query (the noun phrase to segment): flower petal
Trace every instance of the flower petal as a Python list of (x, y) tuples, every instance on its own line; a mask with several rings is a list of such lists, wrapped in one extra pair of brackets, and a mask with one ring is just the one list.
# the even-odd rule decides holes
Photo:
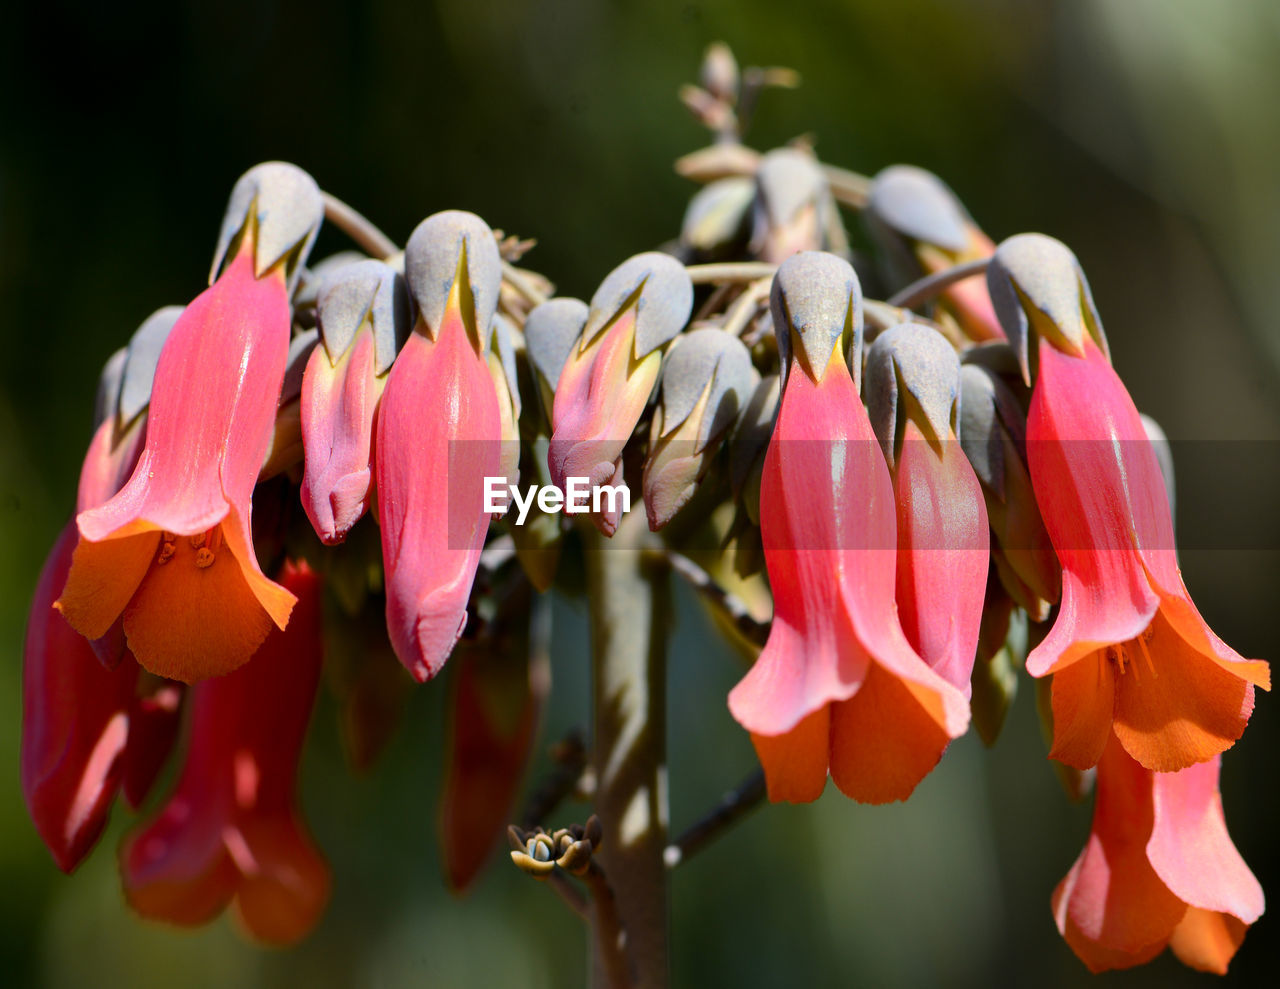
[(1116, 703), (1116, 676), (1114, 664), (1100, 651), (1053, 674), (1051, 687), (1054, 737), (1049, 757), (1082, 771), (1097, 765), (1110, 739)]
[(421, 682), (439, 672), (465, 626), (467, 604), (489, 521), (481, 495), (484, 476), (500, 476), (501, 428), (497, 399), (485, 359), (472, 348), (457, 305), (451, 304), (433, 342), (417, 332), (411, 336), (391, 370), (377, 420), (377, 492), (386, 578), (388, 634), (402, 663)]
[(769, 801), (801, 803), (815, 801), (825, 789), (828, 770), (830, 726), (830, 705), (825, 705), (803, 718), (790, 730), (778, 735), (751, 734), (752, 742), (765, 773)]
[(1218, 784), (1221, 760), (1219, 756), (1176, 773), (1156, 773), (1154, 780), (1154, 827), (1146, 852), (1155, 871), (1176, 896), (1204, 912), (1231, 914), (1248, 926), (1261, 917), (1265, 904), (1262, 888), (1233, 844), (1227, 831)]
[(1191, 906), (1169, 940), (1169, 946), (1181, 962), (1194, 969), (1225, 976), (1230, 961), (1244, 940), (1249, 926), (1230, 914), (1208, 911)]
[(987, 517), (980, 485), (956, 439), (943, 440), (941, 455), (930, 445), (914, 422), (908, 420), (898, 460), (895, 482), (898, 511), (898, 560), (896, 595), (901, 623), (908, 642), (932, 668), (968, 698), (981, 623), (990, 554)]
[(1176, 771), (1208, 759), (1230, 747), (1242, 735), (1252, 711), (1254, 687), (1189, 645), (1159, 612), (1154, 622), (1148, 648), (1155, 670), (1148, 669), (1145, 658), (1130, 643), (1124, 646), (1130, 670), (1117, 681), (1114, 732), (1128, 753), (1146, 767), (1163, 773)]
[(370, 467), (374, 414), (385, 380), (376, 377), (374, 337), (371, 330), (362, 326), (350, 348), (332, 365), (327, 351), (317, 347), (308, 361), (301, 394), (304, 453), (304, 473), (300, 494), (303, 506), (320, 540), (330, 545), (339, 543), (367, 509), (372, 475)]
[(71, 521), (58, 538), (41, 572), (30, 613), (23, 648), (23, 709), (21, 767), (23, 795), (35, 826), (62, 871), (69, 872), (88, 854), (102, 831), (122, 773), (122, 758), (130, 728), (130, 715), (138, 669), (128, 657), (110, 672), (100, 664), (89, 643), (71, 628), (53, 606), (51, 601), (69, 569), (78, 531)]
[(1150, 864), (1145, 849), (1153, 827), (1152, 775), (1129, 757), (1113, 738), (1099, 762), (1093, 824), (1087, 846), (1053, 896), (1052, 905), (1058, 928), (1076, 953), (1095, 971), (1114, 966), (1126, 956), (1136, 956), (1139, 962), (1159, 952), (1186, 911), (1186, 904), (1170, 891)]
[(908, 798), (918, 783), (936, 766), (951, 738), (934, 711), (928, 710), (913, 694), (908, 683), (892, 675), (877, 663), (872, 663), (858, 692), (849, 700), (831, 705), (830, 775), (838, 788), (850, 798), (874, 805)]
[(246, 508), (270, 440), (287, 355), (290, 327), (289, 307), (282, 268), (258, 279), (253, 276), (252, 251), (245, 248), (211, 287), (189, 304), (168, 337), (157, 366), (150, 407), (146, 445), (137, 469), (123, 489), (105, 505), (82, 512), (78, 518), (81, 535), (96, 542), (135, 531), (136, 524), (190, 536), (210, 529), (224, 518), (230, 505)]
[(168, 561), (151, 565), (124, 612), (124, 627), (131, 648), (145, 668), (160, 676), (189, 683), (229, 672), (251, 659), (272, 628), (272, 618), (255, 597), (235, 553), (230, 551), (230, 541), (214, 554), (212, 563), (203, 567), (196, 562), (199, 550), (191, 545), (191, 539), (182, 536), (162, 545), (161, 554), (171, 545), (174, 549)]
[(1160, 604), (1138, 549), (1173, 553), (1174, 538), (1166, 491), (1156, 458), (1128, 392), (1091, 338), (1084, 343), (1085, 357), (1067, 356), (1046, 340), (1041, 341), (1039, 372), (1028, 418), (1027, 450), (1031, 476), (1044, 521), (1063, 568), (1062, 608), (1050, 634), (1028, 657), (1027, 670), (1035, 677), (1051, 673), (1106, 645), (1130, 640), (1146, 629)]

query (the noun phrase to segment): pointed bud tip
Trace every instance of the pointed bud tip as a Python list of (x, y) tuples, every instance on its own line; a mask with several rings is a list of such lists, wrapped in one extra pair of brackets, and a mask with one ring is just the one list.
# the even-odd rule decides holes
[(784, 373), (793, 357), (788, 326), (800, 338), (809, 372), (815, 380), (820, 380), (835, 348), (840, 345), (845, 329), (852, 326), (853, 338), (848, 360), (856, 382), (860, 376), (862, 333), (861, 288), (852, 265), (831, 253), (807, 251), (794, 255), (782, 263), (774, 277), (771, 293), (771, 311)]
[(592, 297), (589, 315), (581, 338), (590, 342), (634, 297), (636, 310), (635, 355), (640, 359), (673, 339), (688, 322), (693, 307), (693, 286), (685, 267), (672, 256), (658, 252), (646, 252), (627, 259), (608, 275)]
[(891, 466), (895, 463), (895, 445), (899, 424), (906, 418), (912, 419), (931, 441), (939, 444), (947, 440), (957, 424), (960, 399), (960, 362), (950, 344), (937, 332), (923, 325), (907, 322), (890, 328), (878, 335), (868, 351), (866, 369), (866, 389), (871, 421)]
[(959, 252), (968, 247), (971, 219), (952, 190), (940, 178), (926, 170), (911, 165), (892, 165), (875, 175), (869, 195), (868, 210), (872, 216), (896, 233), (912, 240)]
[(565, 363), (581, 335), (589, 314), (588, 306), (580, 300), (566, 297), (552, 299), (539, 305), (530, 312), (524, 325), (524, 335), (530, 362), (553, 392)]
[(1086, 337), (1091, 336), (1103, 352), (1107, 353), (1106, 340), (1087, 280), (1075, 254), (1062, 242), (1040, 233), (1025, 233), (1008, 238), (997, 247), (987, 271), (988, 289), (998, 319), (1019, 361), (1025, 380), (1030, 381), (1030, 335), (1033, 331), (1064, 352), (1079, 356), (1083, 354)]
[(812, 154), (793, 148), (784, 147), (767, 152), (761, 159), (756, 175), (756, 183), (762, 206), (772, 227), (785, 226), (803, 206), (820, 201), (828, 192), (827, 181), (818, 163)]
[(324, 200), (319, 187), (308, 173), (294, 165), (283, 162), (267, 162), (253, 167), (240, 178), (233, 188), (220, 233), (210, 276), (211, 284), (227, 259), (227, 253), (235, 239), (252, 219), (257, 230), (254, 248), (254, 271), (258, 278), (284, 260), (288, 285), (292, 288), (323, 220)]
[(662, 432), (665, 436), (683, 423), (694, 410), (710, 385), (705, 421), (699, 426), (699, 444), (722, 433), (735, 421), (754, 387), (754, 372), (749, 351), (737, 337), (714, 328), (692, 330), (679, 338), (667, 357), (662, 372)]
[(445, 310), (459, 270), (461, 258), (465, 255), (466, 288), (471, 295), (476, 335), (484, 339), (496, 313), (502, 276), (502, 261), (492, 230), (480, 217), (470, 212), (451, 210), (437, 213), (422, 221), (414, 231), (405, 247), (405, 276), (409, 290), (430, 332), (434, 334), (443, 321)]
[(412, 310), (405, 279), (386, 263), (372, 259), (364, 259), (336, 267), (327, 273), (318, 290), (317, 316), (319, 331), (331, 362), (336, 362), (350, 346), (358, 330), (368, 320), (374, 337), (375, 369), (379, 375), (386, 373), (412, 327)]

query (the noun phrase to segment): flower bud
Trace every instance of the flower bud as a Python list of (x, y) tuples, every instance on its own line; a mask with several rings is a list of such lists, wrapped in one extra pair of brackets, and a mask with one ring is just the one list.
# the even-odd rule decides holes
[(677, 339), (662, 368), (661, 400), (655, 412), (651, 434), (650, 449), (643, 476), (643, 492), (650, 528), (655, 531), (663, 527), (695, 492), (719, 447), (719, 443), (744, 409), (757, 377), (748, 351), (738, 338), (717, 329), (694, 330)]
[[(871, 231), (884, 248), (892, 281), (907, 282), (963, 263), (990, 256), (995, 246), (974, 222), (952, 190), (933, 174), (914, 166), (892, 165), (878, 173), (872, 183), (866, 213)], [(980, 278), (971, 278), (948, 287), (941, 295), (941, 306), (951, 314), (970, 338), (980, 341), (1003, 337), (985, 286)]]

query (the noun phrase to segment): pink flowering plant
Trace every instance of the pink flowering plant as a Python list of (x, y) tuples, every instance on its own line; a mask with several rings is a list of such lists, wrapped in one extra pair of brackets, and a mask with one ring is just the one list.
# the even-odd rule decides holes
[[(1218, 775), (1270, 681), (1267, 662), (1238, 655), (1203, 620), (1179, 571), (1172, 518), (1173, 479), (1115, 366), (1082, 263), (1064, 243), (1035, 232), (993, 241), (939, 177), (899, 164), (867, 177), (822, 162), (804, 141), (760, 154), (742, 141), (759, 89), (794, 81), (783, 69), (740, 73), (728, 49), (715, 45), (684, 101), (715, 138), (675, 166), (699, 186), (672, 241), (601, 268), (589, 302), (565, 297), (523, 261), (531, 245), (462, 210), (434, 212), (399, 246), (290, 163), (256, 165), (232, 189), (206, 290), (186, 304), (156, 311), (106, 366), (75, 508), (36, 582), (25, 639), (21, 780), (31, 818), (59, 868), (70, 874), (94, 850), (118, 795), (137, 817), (118, 850), (124, 902), (143, 917), (196, 927), (230, 908), (247, 937), (285, 946), (308, 936), (339, 889), (298, 805), (298, 765), (319, 691), (335, 692), (355, 767), (374, 765), (410, 690), (445, 690), (448, 713), (439, 834), (448, 885), (463, 892), (509, 841), (509, 860), (587, 922), (594, 986), (668, 985), (669, 874), (754, 806), (816, 800), (828, 786), (866, 805), (906, 800), (966, 731), (994, 745), (1016, 693), (1037, 682), (1047, 739), (1070, 799), (1094, 801), (1093, 825), (1079, 859), (1045, 901), (1044, 919), (1092, 972), (1143, 964), (1168, 947), (1186, 966), (1223, 974), (1264, 908), (1261, 888), (1229, 837)], [(685, 831), (670, 828), (666, 798), (666, 659), (671, 581), (687, 582), (746, 661), (736, 687), (706, 703), (750, 737), (760, 768)], [(587, 737), (556, 742), (553, 779), (526, 781), (549, 689), (547, 591), (585, 597), (591, 623)], [(322, 222), (347, 233), (358, 250), (316, 260), (310, 251)], [(571, 794), (593, 806), (585, 820), (560, 817)]]

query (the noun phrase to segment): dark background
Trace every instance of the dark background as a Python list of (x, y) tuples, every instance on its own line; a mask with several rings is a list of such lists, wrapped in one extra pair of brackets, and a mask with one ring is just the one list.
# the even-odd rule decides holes
[[(791, 65), (805, 77), (799, 92), (766, 94), (750, 142), (763, 149), (808, 131), (824, 159), (866, 172), (903, 160), (940, 172), (994, 237), (1036, 229), (1065, 239), (1082, 259), (1109, 334), (1115, 363), (1142, 409), (1199, 452), (1177, 478), (1184, 577), (1211, 626), (1242, 653), (1275, 660), (1280, 561), (1276, 499), (1280, 429), (1275, 284), (1280, 214), (1280, 7), (1264, 0), (778, 2), (730, 0), (655, 5), (501, 0), (341, 3), (224, 1), (181, 4), (22, 4), (6, 11), (0, 37), (0, 847), (0, 963), (11, 985), (572, 985), (581, 981), (586, 951), (576, 921), (543, 889), (501, 864), (463, 901), (443, 893), (434, 841), (442, 691), (421, 687), (384, 764), (357, 780), (342, 767), (332, 701), (321, 702), (304, 765), (302, 792), (311, 826), (335, 866), (335, 898), (319, 931), (292, 953), (244, 946), (225, 920), (195, 935), (135, 922), (120, 903), (112, 853), (129, 815), (119, 811), (102, 845), (73, 880), (58, 874), (27, 821), (18, 786), (21, 630), (37, 569), (72, 504), (99, 365), (155, 307), (188, 301), (203, 285), (227, 192), (247, 166), (273, 157), (295, 161), (401, 241), (427, 213), (459, 206), (540, 244), (527, 260), (573, 294), (587, 294), (616, 261), (674, 236), (691, 186), (671, 173), (670, 161), (705, 141), (674, 98), (711, 40), (726, 39), (745, 63)], [(677, 985), (1082, 985), (1089, 977), (1055, 932), (1047, 899), (1086, 839), (1089, 809), (1065, 802), (1049, 768), (1026, 684), (993, 752), (965, 737), (905, 807), (859, 808), (832, 791), (814, 808), (769, 808), (681, 869), (674, 880), (674, 969)], [(752, 765), (751, 747), (725, 711), (724, 694), (742, 673), (692, 603), (683, 599), (672, 665), (672, 812), (677, 827), (695, 817)], [(1223, 791), (1233, 838), (1267, 889), (1277, 888), (1276, 714), (1263, 695), (1245, 739), (1225, 760)], [(562, 602), (548, 738), (586, 718), (583, 616)], [(1279, 953), (1269, 915), (1251, 931), (1227, 981), (1273, 985)], [(1167, 957), (1108, 983), (1133, 986), (1203, 983)], [(316, 256), (345, 245), (326, 231)]]

